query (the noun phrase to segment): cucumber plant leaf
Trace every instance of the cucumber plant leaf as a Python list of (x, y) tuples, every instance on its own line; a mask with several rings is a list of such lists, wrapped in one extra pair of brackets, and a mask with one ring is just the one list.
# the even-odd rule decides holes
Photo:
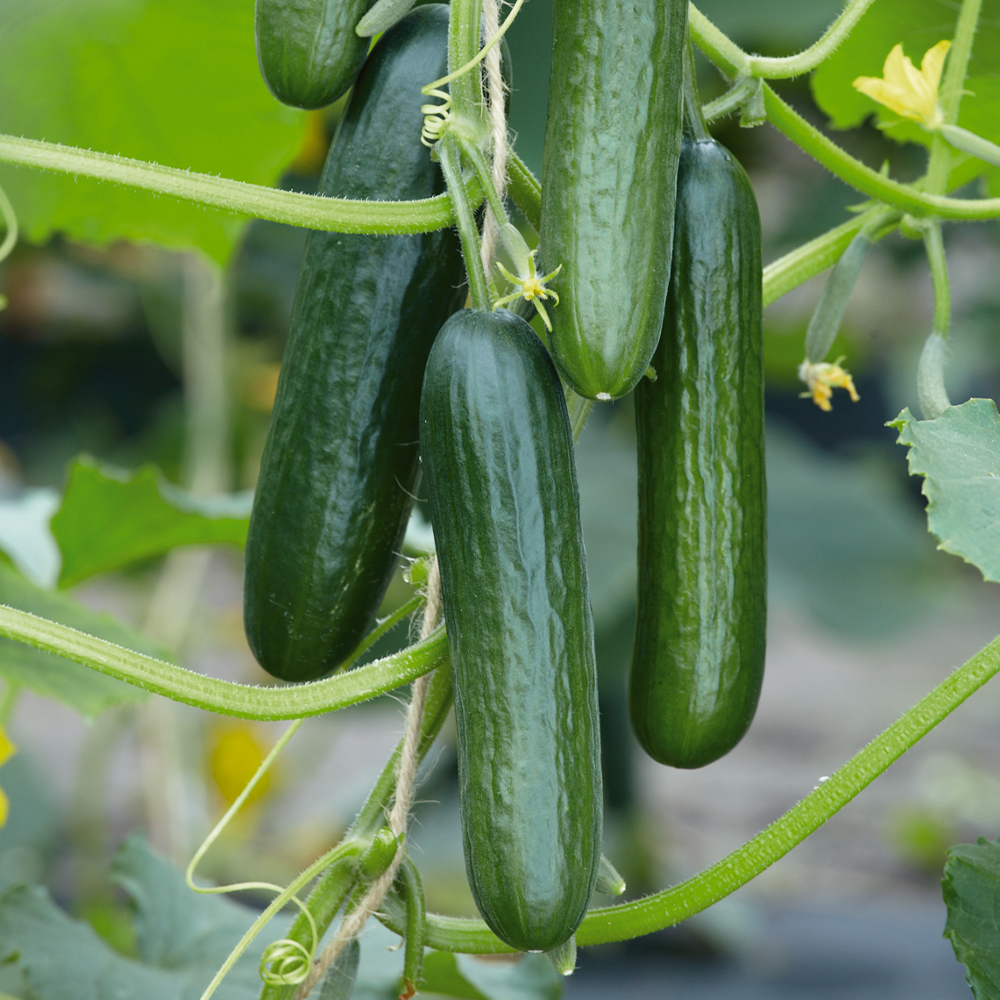
[[(0, 676), (39, 695), (64, 702), (87, 718), (93, 718), (112, 705), (142, 700), (148, 695), (141, 689), (97, 672), (85, 666), (14, 640), (0, 638)], [(71, 627), (141, 653), (167, 660), (173, 659), (164, 649), (107, 615), (90, 610), (64, 594), (39, 587), (27, 580), (7, 561), (0, 559), (0, 603)]]
[(945, 868), (942, 889), (948, 912), (943, 936), (950, 939), (958, 961), (966, 966), (966, 977), (976, 1000), (1000, 1000), (1000, 839), (990, 842), (980, 837), (975, 844), (956, 845), (949, 850)]
[(50, 522), (63, 559), (58, 585), (68, 587), (98, 573), (124, 568), (182, 545), (226, 543), (242, 547), (246, 539), (252, 495), (248, 493), (198, 499), (165, 481), (154, 465), (146, 465), (131, 474), (103, 466), (87, 458), (78, 458), (71, 466), (62, 504)]
[(0, 551), (4, 552), (24, 575), (34, 583), (44, 587), (54, 586), (58, 576), (61, 558), (48, 522), (61, 503), (58, 492), (50, 488), (25, 489), (17, 497), (0, 499)]
[[(901, 43), (905, 53), (918, 68), (925, 52), (938, 42), (953, 38), (958, 6), (942, 4), (939, 0), (881, 0), (867, 11), (860, 23), (832, 56), (825, 60), (812, 75), (812, 90), (817, 103), (829, 117), (833, 127), (841, 129), (857, 126), (874, 113), (878, 122), (887, 126), (885, 133), (898, 141), (930, 144), (931, 135), (914, 123), (902, 121), (896, 114), (855, 90), (851, 83), (859, 76), (881, 77), (885, 60), (894, 45)], [(1000, 139), (1000, 82), (994, 69), (1000, 62), (1000, 0), (983, 0), (980, 17), (960, 111), (959, 124), (993, 141)]]
[[(0, 898), (0, 959), (18, 962), (32, 995), (39, 1000), (77, 1000), (81, 997), (112, 998), (119, 1000), (186, 1000), (199, 996), (236, 943), (255, 918), (255, 912), (222, 897), (198, 895), (188, 890), (181, 875), (149, 849), (141, 835), (133, 835), (123, 844), (113, 865), (112, 879), (122, 886), (133, 902), (138, 961), (117, 954), (88, 924), (72, 919), (57, 907), (42, 887), (14, 886)], [(262, 946), (285, 931), (290, 919), (280, 916), (240, 959), (214, 995), (221, 1000), (252, 1000), (260, 994), (258, 962)]]
[(972, 399), (962, 404), (949, 408), (936, 420), (916, 420), (906, 408), (891, 425), (899, 430), (899, 443), (909, 447), (908, 461), (911, 474), (925, 476), (922, 491), (927, 498), (928, 527), (938, 540), (940, 548), (976, 566), (987, 580), (1000, 582), (1000, 521), (995, 514), (1000, 507), (1000, 417), (993, 399)]
[[(86, 148), (266, 185), (273, 184), (301, 147), (306, 121), (305, 113), (283, 106), (269, 94), (258, 72), (253, 35), (253, 4), (239, 0), (72, 0), (0, 0), (0, 132)], [(248, 220), (220, 211), (102, 182), (44, 171), (0, 165), (0, 181), (14, 206), (25, 238), (40, 243), (56, 230), (97, 245), (122, 238), (155, 242), (173, 248), (196, 248), (222, 265), (228, 260)]]

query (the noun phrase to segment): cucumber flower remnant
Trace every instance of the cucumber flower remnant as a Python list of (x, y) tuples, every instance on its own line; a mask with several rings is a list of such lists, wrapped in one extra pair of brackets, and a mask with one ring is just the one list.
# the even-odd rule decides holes
[(799, 365), (798, 376), (808, 387), (808, 391), (800, 395), (807, 398), (811, 395), (814, 403), (821, 409), (828, 412), (832, 409), (831, 400), (833, 388), (837, 387), (846, 389), (854, 403), (860, 400), (850, 374), (840, 366), (843, 356), (833, 363), (824, 362), (816, 363), (805, 360)]
[(938, 129), (944, 122), (938, 102), (938, 90), (945, 57), (951, 46), (950, 41), (943, 40), (924, 53), (919, 72), (908, 57), (904, 56), (901, 44), (895, 45), (884, 62), (883, 78), (859, 77), (853, 81), (854, 88), (905, 118), (918, 122), (930, 131)]

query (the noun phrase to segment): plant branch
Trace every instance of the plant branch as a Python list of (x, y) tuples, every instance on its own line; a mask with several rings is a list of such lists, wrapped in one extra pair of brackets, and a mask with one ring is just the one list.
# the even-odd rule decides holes
[[(1000, 670), (1000, 636), (968, 660), (823, 783), (761, 833), (708, 869), (672, 888), (632, 902), (589, 910), (575, 935), (581, 946), (627, 940), (671, 926), (709, 907), (759, 875), (827, 821)], [(427, 946), (441, 950), (483, 954), (511, 951), (481, 920), (427, 915)], [(384, 922), (399, 934), (399, 914), (390, 908)]]
[(258, 720), (292, 719), (321, 714), (365, 701), (408, 683), (438, 666), (447, 657), (447, 640), (443, 626), (426, 639), (397, 653), (341, 674), (305, 684), (263, 688), (219, 680), (129, 650), (112, 643), (16, 609), (0, 605), (0, 635), (64, 657), (154, 693), (219, 714)]
[(540, 227), (541, 192), (540, 182), (513, 149), (508, 151), (508, 192), (516, 205), (536, 232)]
[[(455, 218), (447, 195), (405, 202), (389, 202), (341, 199), (291, 192), (63, 145), (0, 134), (0, 162), (90, 177), (171, 196), (257, 218), (324, 231), (381, 234), (431, 232), (453, 224)], [(477, 180), (469, 185), (469, 199), (476, 204), (482, 201), (482, 192)]]
[(849, 0), (842, 12), (815, 43), (800, 53), (789, 57), (773, 58), (751, 55), (743, 51), (714, 26), (693, 4), (689, 8), (689, 20), (692, 38), (718, 66), (732, 76), (750, 76), (766, 79), (789, 78), (810, 72), (830, 55), (847, 37), (874, 0)]

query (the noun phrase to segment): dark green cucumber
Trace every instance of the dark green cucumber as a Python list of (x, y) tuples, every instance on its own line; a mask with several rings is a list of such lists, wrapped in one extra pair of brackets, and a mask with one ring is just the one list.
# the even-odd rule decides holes
[(687, 17), (686, 0), (555, 0), (552, 58), (542, 174), (541, 253), (545, 271), (564, 269), (550, 284), (561, 300), (551, 311), (553, 329), (548, 341), (559, 372), (575, 391), (589, 398), (616, 398), (630, 391), (644, 374), (659, 338), (669, 278), (676, 170), (681, 140), (682, 57)]
[[(244, 592), (244, 620), (249, 643), (260, 664), (273, 675), (293, 682), (316, 678), (336, 668), (369, 628), (392, 573), (418, 481), (419, 396), (424, 366), (436, 331), (459, 304), (463, 271), (457, 240), (451, 230), (415, 236), (375, 236), (311, 232), (305, 250), (281, 374), (249, 527)], [(359, 78), (321, 179), (321, 194), (381, 200), (425, 198), (444, 190), (440, 172), (420, 143), (422, 84), (446, 73), (448, 12), (444, 5), (425, 5), (412, 12), (381, 39)]]
[(594, 887), (600, 858), (602, 798), (593, 632), (580, 520), (572, 437), (564, 397), (552, 362), (528, 324), (507, 311), (484, 313), (467, 310), (455, 314), (442, 328), (427, 364), (421, 404), (421, 447), (440, 567), (455, 693), (462, 826), (468, 879), (481, 916), (499, 937), (520, 950), (551, 950), (566, 941), (580, 923)]
[(678, 177), (673, 269), (661, 340), (653, 360), (657, 381), (643, 380), (635, 394), (639, 457), (639, 570), (637, 626), (629, 692), (631, 719), (640, 744), (657, 761), (679, 767), (700, 767), (726, 754), (744, 735), (756, 710), (764, 669), (766, 606), (766, 509), (761, 312), (762, 263), (759, 214), (751, 184), (739, 163), (718, 143), (705, 139), (684, 142)]
[(272, 94), (285, 104), (307, 109), (320, 108), (332, 103), (349, 89), (360, 71), (371, 39), (358, 37), (354, 29), (371, 4), (371, 0), (255, 0), (255, 40), (259, 67), (264, 80)]

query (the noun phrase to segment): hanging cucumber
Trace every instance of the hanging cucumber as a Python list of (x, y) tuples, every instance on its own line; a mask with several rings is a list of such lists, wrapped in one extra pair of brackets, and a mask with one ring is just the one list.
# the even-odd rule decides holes
[(457, 313), (443, 326), (428, 360), (421, 403), (421, 448), (439, 560), (455, 690), (461, 809), (467, 874), (478, 908), (493, 931), (517, 949), (550, 951), (568, 940), (582, 919), (595, 884), (600, 858), (602, 799), (593, 632), (580, 521), (572, 438), (564, 396), (550, 359), (528, 324), (507, 311), (485, 313), (468, 310)]
[(550, 286), (561, 299), (551, 318), (553, 329), (548, 342), (560, 374), (578, 394), (591, 398), (617, 398), (632, 389), (645, 372), (660, 335), (669, 276), (676, 172), (681, 140), (682, 57), (688, 9), (684, 0), (555, 0), (552, 58), (542, 174), (541, 251), (544, 272), (563, 267)]
[[(248, 536), (244, 594), (244, 618), (248, 640), (258, 661), (273, 675), (293, 682), (314, 679), (336, 668), (370, 626), (394, 568), (418, 479), (419, 394), (424, 366), (436, 331), (461, 301), (462, 267), (457, 241), (450, 230), (415, 236), (378, 236), (312, 232), (306, 246), (269, 435), (264, 452)], [(440, 172), (419, 141), (422, 119), (420, 86), (446, 72), (448, 8), (437, 4), (419, 7), (382, 38), (360, 76), (324, 170), (320, 193), (344, 197), (400, 200), (426, 198), (444, 189)]]
[(307, 109), (316, 109), (330, 104), (345, 93), (355, 81), (368, 51), (369, 39), (356, 35), (355, 27), (370, 5), (371, 0), (255, 0), (255, 40), (259, 67), (265, 83), (273, 95), (285, 104)]
[(684, 142), (678, 176), (673, 268), (661, 340), (653, 360), (657, 381), (643, 380), (635, 394), (639, 458), (639, 571), (637, 627), (628, 693), (634, 733), (647, 753), (661, 763), (688, 768), (703, 766), (728, 752), (744, 735), (756, 710), (764, 669), (766, 602), (766, 523), (761, 310), (762, 263), (759, 214), (752, 188), (743, 168), (722, 146), (707, 137)]

